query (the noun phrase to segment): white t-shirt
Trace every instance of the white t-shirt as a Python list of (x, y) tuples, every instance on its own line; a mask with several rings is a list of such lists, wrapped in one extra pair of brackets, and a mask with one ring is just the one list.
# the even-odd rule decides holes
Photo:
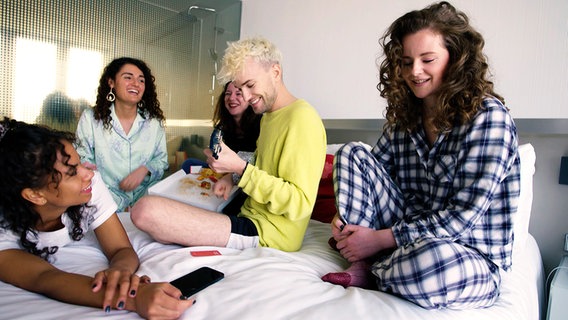
[[(103, 181), (99, 172), (96, 172), (92, 180), (92, 198), (88, 203), (88, 207), (84, 209), (81, 224), (83, 234), (87, 237), (89, 232), (91, 232), (103, 223), (116, 212), (117, 206)], [(30, 233), (28, 235), (29, 240), (37, 243), (37, 249), (55, 246), (62, 247), (74, 242), (70, 235), (70, 231), (73, 227), (73, 223), (66, 213), (61, 216), (61, 220), (65, 227), (56, 231), (48, 232), (38, 232), (37, 237)], [(23, 249), (19, 241), (19, 236), (10, 230), (0, 229), (0, 250), (15, 249)]]

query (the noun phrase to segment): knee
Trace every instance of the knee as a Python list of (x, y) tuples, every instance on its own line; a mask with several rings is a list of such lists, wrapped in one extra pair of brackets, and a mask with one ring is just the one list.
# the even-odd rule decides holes
[(147, 229), (146, 226), (150, 225), (154, 222), (152, 221), (153, 217), (150, 213), (151, 211), (152, 202), (149, 197), (145, 196), (138, 200), (135, 204), (130, 211), (130, 217), (134, 225), (140, 229), (145, 230)]
[(491, 307), (495, 302), (499, 295), (499, 288), (497, 284), (491, 280), (481, 282), (473, 280), (464, 279), (459, 283), (451, 282), (440, 282), (438, 286), (428, 287), (434, 291), (422, 293), (420, 296), (412, 297), (408, 300), (426, 309), (432, 310), (437, 309), (446, 309), (459, 310)]
[(492, 306), (498, 296), (500, 279), (498, 268), (492, 268), (492, 263), (475, 251), (449, 240), (432, 238), (426, 238), (417, 241), (395, 252), (391, 257), (391, 268), (379, 276), (391, 291), (426, 309), (466, 309)]
[(360, 142), (348, 142), (340, 147), (337, 152), (336, 154), (338, 155), (345, 154), (351, 154), (360, 151), (368, 152), (369, 151), (368, 147), (364, 144)]
[(342, 165), (350, 166), (354, 163), (358, 163), (363, 160), (372, 157), (370, 150), (366, 145), (360, 142), (350, 142), (341, 146), (338, 150), (335, 155), (335, 166), (344, 166)]

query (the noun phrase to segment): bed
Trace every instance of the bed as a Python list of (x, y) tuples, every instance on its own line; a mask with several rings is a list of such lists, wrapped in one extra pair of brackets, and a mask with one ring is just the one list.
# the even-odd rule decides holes
[[(532, 200), (532, 178), (534, 171), (535, 155), (533, 147), (529, 144), (520, 146), (522, 169), (521, 180), (522, 186), (519, 210), (515, 220), (515, 243), (513, 253), (513, 270), (503, 276), (501, 296), (491, 308), (460, 311), (448, 310), (428, 311), (397, 297), (385, 293), (357, 288), (345, 288), (320, 281), (320, 277), (331, 271), (340, 271), (347, 267), (345, 260), (327, 245), (331, 230), (327, 223), (311, 219), (301, 251), (289, 253), (269, 248), (260, 248), (241, 250), (211, 247), (184, 247), (158, 244), (132, 224), (127, 213), (119, 213), (120, 217), (141, 260), (139, 273), (149, 275), (153, 281), (170, 281), (202, 266), (208, 266), (223, 272), (226, 278), (197, 294), (197, 303), (183, 314), (182, 319), (409, 319), (461, 319), (535, 320), (540, 318), (543, 303), (544, 275), (540, 253), (536, 241), (528, 232), (528, 225)], [(0, 319), (139, 319), (138, 314), (114, 310), (107, 314), (100, 309), (65, 304), (0, 282)], [(94, 238), (90, 235), (77, 244), (59, 249), (54, 265), (67, 271), (91, 275), (106, 266), (106, 258), (94, 244)], [(218, 256), (192, 257), (189, 251), (216, 249), (222, 253)]]

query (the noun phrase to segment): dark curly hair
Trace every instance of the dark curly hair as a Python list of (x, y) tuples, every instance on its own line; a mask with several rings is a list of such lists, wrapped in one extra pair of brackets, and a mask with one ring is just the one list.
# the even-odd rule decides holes
[(139, 113), (143, 116), (149, 116), (150, 119), (155, 118), (159, 120), (163, 123), (165, 118), (161, 109), (156, 90), (155, 79), (146, 63), (138, 59), (127, 57), (122, 57), (114, 60), (105, 67), (102, 75), (99, 81), (99, 85), (97, 93), (96, 103), (94, 107), (94, 118), (97, 120), (102, 120), (105, 128), (110, 129), (111, 115), (110, 107), (112, 103), (105, 98), (111, 90), (108, 82), (111, 79), (116, 80), (116, 75), (125, 64), (132, 64), (139, 68), (143, 73), (146, 80), (144, 93), (141, 101), (138, 106)]
[(422, 10), (410, 12), (395, 20), (379, 41), (384, 51), (384, 59), (381, 63), (377, 58), (380, 81), (377, 86), (381, 96), (387, 100), (386, 117), (386, 128), (394, 129), (395, 125), (400, 130), (416, 130), (422, 113), (422, 100), (415, 96), (402, 78), (402, 63), (403, 49), (402, 44), (404, 37), (424, 29), (429, 29), (443, 36), (445, 46), (449, 53), (449, 61), (444, 76), (444, 80), (439, 90), (438, 102), (434, 111), (432, 121), (437, 133), (449, 130), (454, 126), (469, 122), (482, 106), (482, 100), (488, 96), (494, 96), (504, 104), (504, 99), (493, 90), (493, 82), (489, 80), (489, 69), (486, 57), (483, 52), (484, 42), (483, 36), (470, 25), (468, 17), (462, 12), (457, 10), (447, 2), (440, 2), (429, 6)]
[(255, 143), (259, 135), (260, 129), (260, 120), (262, 115), (256, 114), (249, 106), (245, 111), (242, 116), (238, 125), (235, 120), (226, 107), (225, 102), (225, 93), (228, 87), (231, 82), (227, 82), (224, 86), (224, 88), (218, 99), (214, 112), (213, 119), (213, 125), (216, 127), (222, 127), (224, 141), (233, 151), (253, 151), (257, 148)]
[[(70, 157), (65, 151), (64, 141), (75, 142), (75, 135), (69, 132), (58, 131), (45, 126), (24, 123), (4, 117), (0, 124), (0, 182), (0, 227), (18, 234), (20, 243), (25, 250), (46, 260), (57, 251), (58, 247), (37, 248), (37, 243), (30, 240), (28, 234), (37, 235), (36, 226), (40, 220), (40, 216), (34, 209), (34, 205), (21, 196), (21, 191), (27, 188), (38, 189), (53, 183), (57, 189), (63, 174), (54, 168), (59, 153), (63, 158), (63, 163), (67, 165)], [(82, 213), (86, 205), (77, 205), (67, 209), (67, 214), (73, 223), (73, 229), (70, 234), (73, 240), (78, 241), (84, 236), (81, 226)]]

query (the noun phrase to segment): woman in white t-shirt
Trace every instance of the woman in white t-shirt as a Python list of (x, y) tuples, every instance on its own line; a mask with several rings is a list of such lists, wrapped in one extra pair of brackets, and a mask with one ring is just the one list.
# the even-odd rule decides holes
[[(139, 260), (120, 221), (115, 213), (117, 206), (98, 173), (92, 171), (83, 166), (73, 145), (75, 138), (73, 134), (4, 118), (0, 123), (0, 215), (0, 280), (26, 290), (38, 293), (68, 303), (102, 308), (107, 314), (112, 308), (134, 311), (147, 319), (157, 315), (167, 318), (178, 318), (195, 300), (180, 300), (181, 292), (168, 283), (151, 283), (148, 277), (134, 275), (139, 265)], [(59, 248), (80, 240), (92, 229), (109, 263), (108, 268), (97, 272), (93, 277), (61, 271), (51, 264)]]

